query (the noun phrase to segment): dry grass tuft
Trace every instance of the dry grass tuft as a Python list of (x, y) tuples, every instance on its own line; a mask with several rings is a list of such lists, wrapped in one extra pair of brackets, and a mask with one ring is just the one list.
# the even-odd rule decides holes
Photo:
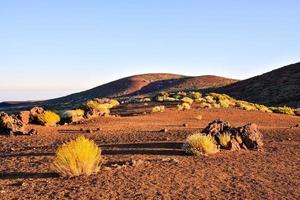
[(229, 142), (231, 141), (231, 135), (228, 133), (225, 133), (221, 134), (217, 135), (217, 136), (219, 140), (219, 144), (223, 147), (227, 147)]
[(188, 103), (184, 103), (177, 105), (177, 110), (179, 111), (190, 110), (191, 109), (191, 105)]
[(152, 111), (153, 113), (158, 112), (164, 112), (165, 110), (165, 106), (161, 105), (159, 106), (154, 106), (152, 109)]
[(83, 175), (88, 176), (99, 171), (102, 158), (101, 157), (101, 150), (94, 141), (87, 139), (83, 136), (81, 136), (60, 146), (56, 152), (55, 159), (53, 163), (53, 166), (56, 172), (57, 172), (63, 176), (70, 177), (78, 176)]
[(209, 135), (197, 134), (193, 134), (188, 137), (186, 143), (183, 148), (188, 153), (195, 155), (211, 155), (216, 153), (219, 152), (218, 146), (217, 146), (215, 141), (213, 137)]
[(42, 113), (38, 115), (37, 114), (37, 119), (38, 123), (40, 123), (42, 125), (49, 126), (53, 126), (57, 124), (60, 120), (60, 116), (57, 114), (51, 111), (46, 111)]

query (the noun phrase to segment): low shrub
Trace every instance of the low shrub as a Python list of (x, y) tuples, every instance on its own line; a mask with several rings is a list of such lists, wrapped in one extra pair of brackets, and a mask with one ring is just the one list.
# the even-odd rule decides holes
[(56, 152), (55, 157), (53, 164), (54, 170), (63, 176), (71, 177), (83, 175), (88, 176), (99, 171), (100, 167), (100, 164), (102, 160), (101, 155), (101, 150), (96, 143), (82, 136), (81, 136), (60, 146)]
[(112, 105), (108, 103), (99, 103), (96, 101), (91, 100), (87, 102), (86, 105), (88, 108), (89, 109), (93, 110), (93, 109), (99, 112), (101, 116), (102, 115), (108, 115), (110, 112), (111, 107), (112, 109)]
[(179, 104), (177, 106), (177, 110), (179, 111), (190, 110), (191, 109), (191, 105), (189, 103), (183, 102), (185, 103)]
[(226, 99), (224, 100), (219, 100), (219, 104), (221, 108), (228, 108), (230, 105), (230, 101)]
[(194, 100), (188, 97), (183, 97), (181, 100), (182, 102), (191, 104), (195, 101)]
[(203, 96), (202, 95), (200, 92), (191, 92), (189, 95), (190, 98), (195, 99), (193, 100), (199, 99)]
[(57, 124), (60, 120), (60, 116), (54, 112), (50, 111), (46, 111), (42, 113), (37, 115), (37, 120), (39, 124), (47, 126), (53, 126)]
[(300, 116), (300, 108), (298, 108), (294, 110), (295, 114), (295, 115)]
[(211, 93), (209, 93), (208, 96), (211, 96), (213, 99), (218, 101), (223, 100), (230, 100), (234, 99), (229, 96), (225, 94)]
[(286, 106), (282, 107), (270, 107), (271, 110), (275, 113), (286, 114), (291, 115), (295, 115), (294, 109), (293, 109), (289, 107)]
[(79, 120), (83, 119), (83, 117), (85, 113), (84, 114), (84, 110), (80, 109), (77, 109), (73, 110), (68, 110), (64, 112), (62, 116), (63, 116), (62, 119), (63, 123), (67, 123), (81, 121)]
[(253, 111), (257, 110), (256, 106), (253, 104), (248, 102), (242, 101), (237, 101), (236, 103), (236, 107), (241, 109), (249, 111)]
[(108, 103), (113, 107), (110, 108), (112, 108), (116, 107), (120, 105), (119, 101), (115, 99), (111, 99), (107, 101), (109, 102)]
[(223, 147), (227, 147), (229, 142), (231, 141), (231, 135), (228, 133), (225, 133), (217, 135), (218, 141), (219, 139), (219, 144)]
[(159, 106), (154, 106), (152, 109), (152, 111), (153, 113), (158, 112), (164, 112), (165, 110), (165, 106), (161, 105)]
[(213, 137), (209, 135), (197, 134), (193, 134), (188, 137), (186, 142), (183, 147), (186, 153), (192, 154), (195, 155), (210, 155), (219, 152), (218, 146), (217, 146), (215, 141)]

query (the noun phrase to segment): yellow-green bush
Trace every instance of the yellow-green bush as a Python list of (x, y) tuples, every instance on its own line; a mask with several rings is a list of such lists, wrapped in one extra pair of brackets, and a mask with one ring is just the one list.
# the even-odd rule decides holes
[(278, 113), (291, 115), (295, 115), (294, 109), (286, 106), (282, 106), (284, 107), (270, 107), (270, 108), (274, 113)]
[(257, 109), (258, 110), (262, 112), (266, 112), (270, 113), (273, 111), (266, 106), (258, 104), (255, 104), (255, 106)]
[(177, 110), (180, 111), (187, 110), (191, 109), (191, 105), (189, 103), (183, 102), (185, 103), (179, 104), (177, 106)]
[(81, 121), (79, 120), (83, 119), (84, 114), (85, 114), (83, 110), (81, 109), (77, 109), (73, 110), (68, 110), (63, 113), (62, 121), (67, 123)]
[(237, 101), (236, 103), (236, 107), (239, 108), (244, 109), (242, 110), (252, 111), (257, 110), (256, 106), (253, 104), (248, 102), (242, 101)]
[(230, 105), (230, 101), (226, 99), (224, 100), (219, 100), (219, 104), (221, 108), (228, 108)]
[(231, 100), (234, 99), (229, 96), (225, 94), (211, 93), (209, 93), (208, 96), (211, 96), (213, 99), (218, 100)]
[(193, 99), (192, 99), (188, 97), (183, 97), (181, 100), (182, 102), (192, 104), (193, 103)]
[(107, 102), (112, 106), (112, 108), (116, 107), (120, 105), (119, 101), (115, 99), (111, 99)]
[(183, 147), (185, 151), (186, 152), (195, 155), (210, 155), (219, 152), (218, 146), (217, 145), (213, 137), (209, 135), (197, 134), (193, 134), (188, 137), (186, 142)]
[(71, 177), (83, 175), (88, 176), (99, 171), (100, 167), (100, 164), (102, 160), (101, 155), (101, 150), (96, 143), (82, 136), (81, 136), (60, 146), (56, 152), (55, 158), (53, 164), (54, 170), (63, 176)]
[(164, 112), (165, 110), (165, 106), (161, 105), (159, 106), (154, 106), (152, 109), (152, 111), (153, 113), (158, 112)]
[(202, 95), (200, 92), (191, 92), (189, 95), (190, 98), (195, 99), (193, 100), (199, 99), (203, 96)]
[(90, 109), (94, 109), (101, 113), (101, 115), (109, 114), (110, 112), (111, 107), (112, 109), (112, 105), (108, 103), (99, 103), (96, 101), (91, 100), (86, 103), (87, 107), (92, 108)]
[(40, 125), (52, 126), (56, 125), (60, 120), (60, 116), (54, 112), (50, 111), (46, 111), (42, 113), (37, 115), (37, 119), (38, 123), (42, 124)]
[(147, 98), (143, 98), (143, 102), (151, 102), (151, 98), (145, 97)]
[(228, 133), (225, 133), (221, 134), (217, 135), (217, 136), (219, 140), (220, 145), (223, 147), (227, 147), (229, 142), (231, 141), (231, 135)]

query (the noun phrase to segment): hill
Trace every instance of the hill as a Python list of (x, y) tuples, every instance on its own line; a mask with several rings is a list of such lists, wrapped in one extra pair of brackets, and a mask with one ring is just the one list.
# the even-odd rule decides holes
[(108, 98), (125, 97), (139, 95), (149, 95), (157, 93), (161, 91), (169, 91), (190, 90), (210, 88), (213, 87), (213, 88), (227, 85), (235, 82), (238, 80), (231, 79), (215, 76), (197, 76), (195, 77), (171, 74), (161, 73), (155, 74), (145, 74), (132, 76), (124, 78), (111, 82), (99, 86), (85, 91), (54, 99), (44, 101), (23, 103), (18, 104), (14, 103), (12, 104), (8, 102), (0, 104), (0, 110), (7, 112), (13, 110), (19, 110), (26, 109), (33, 106), (39, 105), (56, 109), (68, 108), (73, 107), (82, 103), (89, 99), (98, 98), (102, 98), (106, 97)]
[(261, 104), (270, 105), (286, 105), (296, 107), (300, 107), (300, 63), (296, 63), (269, 72), (252, 78), (234, 83), (230, 85), (219, 88), (215, 91), (221, 93), (225, 93), (235, 98), (252, 102)]

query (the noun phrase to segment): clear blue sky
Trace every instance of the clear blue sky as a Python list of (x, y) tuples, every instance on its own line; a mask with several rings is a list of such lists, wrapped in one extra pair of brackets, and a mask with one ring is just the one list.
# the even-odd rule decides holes
[(201, 75), (210, 74), (243, 79), (292, 63), (300, 61), (300, 0), (294, 0), (197, 0), (112, 0), (108, 1), (44, 0), (21, 0), (17, 1), (8, 0), (0, 2), (0, 101), (11, 100), (45, 99), (87, 89), (118, 78), (135, 74), (154, 72), (164, 72), (191, 75)]

